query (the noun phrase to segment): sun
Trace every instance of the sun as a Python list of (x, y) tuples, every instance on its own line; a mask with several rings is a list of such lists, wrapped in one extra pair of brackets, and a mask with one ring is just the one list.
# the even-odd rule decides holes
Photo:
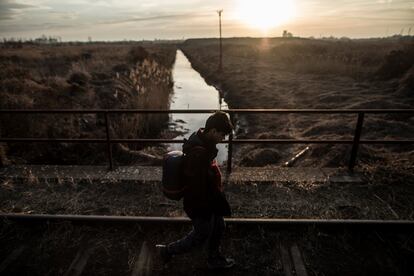
[(272, 28), (280, 25), (288, 21), (293, 17), (295, 9), (293, 0), (238, 0), (237, 3), (236, 14), (237, 18), (249, 26), (255, 28), (266, 31)]

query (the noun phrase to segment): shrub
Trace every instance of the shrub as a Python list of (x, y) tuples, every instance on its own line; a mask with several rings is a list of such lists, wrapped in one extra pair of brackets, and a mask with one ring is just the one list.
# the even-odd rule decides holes
[(84, 72), (75, 72), (71, 74), (67, 82), (71, 84), (75, 84), (80, 86), (84, 86), (88, 83), (90, 79), (90, 75)]
[[(149, 45), (144, 48), (140, 46), (123, 44), (90, 45), (53, 47), (44, 46), (26, 47), (19, 49), (6, 49), (0, 53), (0, 89), (4, 91), (0, 95), (0, 108), (24, 109), (28, 108), (49, 109), (97, 109), (104, 108), (112, 109), (147, 108), (162, 109), (167, 108), (172, 84), (171, 67), (166, 65), (175, 57), (175, 48)], [(3, 115), (0, 121), (0, 130), (5, 137), (93, 138), (104, 137), (103, 117), (97, 115), (95, 119), (86, 119), (85, 115), (22, 115)], [(100, 155), (102, 145), (70, 144), (16, 144), (10, 143), (8, 153), (11, 161), (35, 163), (76, 164), (98, 164), (102, 161)], [(168, 119), (168, 114), (141, 114), (116, 116), (114, 113), (111, 119), (113, 137), (153, 137), (161, 131), (164, 124)]]
[(411, 66), (411, 67), (400, 80), (399, 83), (399, 91), (409, 92), (410, 96), (414, 96), (414, 66)]
[(411, 67), (414, 62), (414, 51), (402, 50), (393, 50), (386, 56), (384, 61), (380, 68), (378, 69), (377, 73), (377, 77), (380, 79), (386, 80), (403, 76), (406, 71)]
[(137, 46), (137, 47), (132, 48), (128, 54), (129, 58), (134, 64), (143, 62), (149, 55), (147, 51), (142, 47), (141, 46)]

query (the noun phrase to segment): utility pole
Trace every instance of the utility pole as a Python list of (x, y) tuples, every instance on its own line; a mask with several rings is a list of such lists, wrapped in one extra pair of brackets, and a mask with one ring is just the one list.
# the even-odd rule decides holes
[(224, 10), (218, 10), (217, 13), (218, 11), (219, 19), (219, 27), (220, 41), (220, 45), (219, 62), (219, 66), (218, 70), (221, 71), (222, 71), (222, 38), (221, 21), (221, 15), (223, 11)]

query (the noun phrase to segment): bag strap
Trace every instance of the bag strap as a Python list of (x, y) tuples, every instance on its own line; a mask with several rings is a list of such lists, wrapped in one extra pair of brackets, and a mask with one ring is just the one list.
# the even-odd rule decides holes
[(191, 151), (202, 150), (207, 150), (206, 147), (199, 145), (195, 145), (197, 146), (192, 147), (190, 151), (191, 153)]

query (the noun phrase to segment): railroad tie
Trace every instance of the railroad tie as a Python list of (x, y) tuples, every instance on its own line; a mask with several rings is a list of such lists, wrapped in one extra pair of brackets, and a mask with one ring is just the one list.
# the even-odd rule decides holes
[(280, 249), (281, 259), (283, 267), (283, 271), (285, 276), (294, 276), (292, 275), (301, 276), (308, 276), (307, 271), (302, 258), (299, 248), (295, 242), (290, 248), (290, 253), (288, 250), (286, 245), (280, 244)]
[(142, 244), (138, 259), (135, 264), (134, 267), (133, 271), (131, 275), (134, 276), (142, 276), (151, 275), (152, 273), (152, 256), (150, 251), (148, 245), (147, 241), (144, 241)]
[(5, 259), (3, 261), (0, 265), (0, 273), (1, 273), (8, 268), (7, 267), (17, 259), (18, 259), (21, 254), (22, 254), (26, 247), (27, 246), (22, 245), (17, 248), (13, 250), (11, 254)]
[(284, 275), (287, 276), (293, 276), (293, 269), (291, 261), (288, 250), (286, 248), (284, 245), (280, 244), (280, 249), (281, 259), (283, 267)]
[(85, 247), (82, 247), (77, 253), (76, 257), (75, 258), (72, 262), (70, 266), (64, 275), (65, 276), (77, 276), (81, 275), (85, 267), (92, 252), (92, 248), (90, 247), (85, 249)]
[(298, 244), (293, 244), (290, 250), (294, 265), (296, 274), (296, 276), (308, 276), (306, 269), (306, 268), (303, 261), (302, 256), (297, 245)]

